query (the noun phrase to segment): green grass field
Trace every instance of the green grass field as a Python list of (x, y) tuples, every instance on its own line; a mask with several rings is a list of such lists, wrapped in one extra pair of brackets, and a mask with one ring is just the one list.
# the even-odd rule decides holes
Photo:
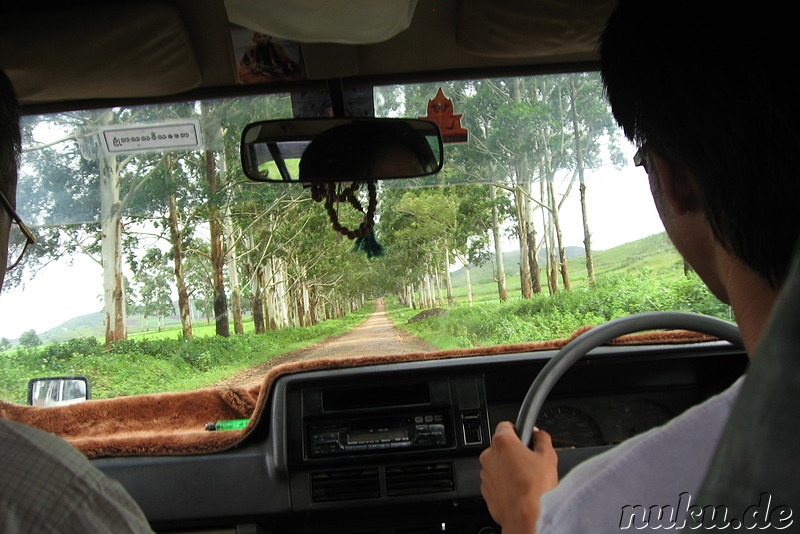
[[(553, 295), (547, 293), (546, 278), (541, 278), (544, 292), (522, 300), (518, 274), (508, 274), (507, 279), (509, 302), (500, 302), (496, 282), (491, 279), (491, 268), (480, 267), (473, 270), (473, 307), (468, 306), (467, 291), (463, 274), (454, 276), (454, 294), (456, 305), (443, 311), (441, 315), (410, 324), (408, 320), (420, 311), (400, 305), (397, 299), (387, 299), (388, 313), (396, 325), (442, 349), (450, 349), (566, 338), (580, 326), (600, 324), (614, 318), (638, 312), (676, 310), (703, 313), (727, 319), (731, 318), (729, 307), (723, 304), (710, 294), (700, 279), (692, 273), (685, 275), (682, 259), (664, 234), (658, 234), (608, 250), (595, 253), (594, 258), (597, 287), (590, 289), (583, 256), (569, 261), (572, 291), (561, 290)], [(519, 267), (506, 265), (507, 273)]]
[(20, 347), (0, 353), (0, 399), (15, 402), (24, 402), (28, 380), (35, 377), (73, 375), (83, 375), (91, 379), (93, 398), (107, 398), (126, 395), (189, 390), (207, 386), (247, 368), (350, 330), (355, 326), (364, 322), (374, 310), (374, 303), (370, 302), (360, 309), (342, 318), (328, 320), (310, 327), (274, 330), (258, 335), (251, 332), (225, 338), (214, 335), (213, 328), (204, 335), (202, 329), (191, 339), (182, 339), (179, 330), (144, 333), (106, 347), (94, 336), (73, 339), (69, 341), (30, 348)]

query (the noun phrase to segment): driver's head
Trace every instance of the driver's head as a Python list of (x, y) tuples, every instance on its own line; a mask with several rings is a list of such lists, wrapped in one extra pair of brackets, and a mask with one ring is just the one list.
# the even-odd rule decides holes
[(253, 42), (254, 42), (258, 44), (264, 44), (268, 43), (272, 40), (272, 36), (265, 34), (257, 32), (253, 34)]
[[(19, 108), (13, 86), (6, 74), (0, 69), (0, 190), (13, 206), (15, 205), (18, 161), (21, 148), (21, 139), (19, 127)], [(8, 241), (11, 222), (11, 217), (7, 209), (0, 205), (0, 287), (5, 275), (5, 267), (7, 263)]]
[(381, 177), (386, 176), (420, 176), (424, 174), (425, 170), (419, 156), (408, 145), (401, 143), (387, 143), (377, 147), (371, 173), (375, 176)]
[(376, 178), (409, 177), (419, 176), (434, 171), (437, 165), (437, 160), (424, 136), (403, 122), (376, 124), (370, 121), (355, 121), (332, 128), (316, 137), (309, 145), (303, 154), (300, 163), (300, 180), (335, 181)]
[(770, 8), (745, 9), (727, 1), (661, 0), (621, 0), (601, 38), (601, 72), (615, 117), (631, 140), (675, 165), (690, 172), (697, 183), (706, 218), (717, 241), (729, 252), (777, 288), (783, 284), (800, 228), (796, 207), (800, 193), (796, 156), (800, 147), (800, 109), (790, 77), (790, 51), (795, 51), (796, 22), (788, 7), (773, 1)]

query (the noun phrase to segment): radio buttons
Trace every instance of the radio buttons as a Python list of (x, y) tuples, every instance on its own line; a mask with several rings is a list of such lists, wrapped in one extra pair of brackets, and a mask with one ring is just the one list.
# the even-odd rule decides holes
[(308, 437), (307, 454), (311, 457), (327, 456), (369, 451), (388, 451), (393, 449), (406, 448), (422, 449), (446, 446), (448, 441), (443, 414), (422, 413), (424, 414), (400, 416), (395, 419), (377, 420), (373, 419), (365, 420), (357, 419), (320, 422), (308, 426)]
[(417, 434), (416, 444), (421, 445), (435, 446), (446, 445), (446, 437), (444, 425), (440, 424), (431, 424), (429, 425), (420, 425), (416, 426)]

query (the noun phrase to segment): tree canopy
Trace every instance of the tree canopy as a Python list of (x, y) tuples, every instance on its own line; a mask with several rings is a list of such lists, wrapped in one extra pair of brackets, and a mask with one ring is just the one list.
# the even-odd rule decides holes
[[(385, 247), (386, 255), (375, 259), (353, 250), (353, 242), (332, 229), (329, 212), (300, 185), (262, 185), (244, 180), (239, 161), (239, 134), (247, 122), (293, 116), (290, 95), (265, 95), (199, 103), (183, 103), (28, 117), (24, 127), (26, 146), (17, 204), (24, 206), (39, 241), (20, 268), (9, 273), (9, 284), (22, 284), (48, 263), (86, 255), (103, 267), (107, 342), (125, 337), (126, 306), (135, 305), (144, 316), (180, 315), (184, 336), (192, 336), (191, 320), (200, 314), (213, 318), (219, 335), (227, 335), (230, 318), (238, 334), (242, 314), (252, 314), (257, 330), (309, 325), (347, 312), (372, 297), (395, 293), (410, 305), (431, 306), (453, 301), (449, 273), (458, 262), (466, 267), (498, 261), (499, 242), (511, 234), (519, 245), (523, 298), (547, 288), (552, 292), (569, 288), (559, 215), (566, 197), (578, 194), (584, 203), (587, 195), (584, 172), (608, 161), (620, 163), (616, 132), (596, 74), (578, 74), (527, 78), (509, 78), (376, 88), (376, 115), (424, 117), (428, 102), (440, 88), (453, 104), (469, 134), (469, 143), (445, 145), (446, 168), (435, 177), (379, 183), (376, 237)], [(98, 132), (105, 126), (160, 123), (178, 120), (196, 121), (202, 126), (202, 149), (159, 153), (108, 154), (101, 149)], [(334, 208), (343, 222), (356, 227), (364, 216), (344, 202)], [(584, 214), (586, 256), (591, 254), (590, 226)], [(367, 206), (366, 190), (363, 186), (356, 197)]]

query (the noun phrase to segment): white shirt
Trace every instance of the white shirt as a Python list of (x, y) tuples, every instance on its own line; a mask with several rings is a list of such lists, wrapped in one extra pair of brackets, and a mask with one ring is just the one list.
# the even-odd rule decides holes
[(572, 469), (555, 488), (541, 497), (541, 514), (537, 524), (537, 534), (594, 534), (656, 530), (680, 530), (702, 483), (733, 403), (744, 379), (740, 378), (727, 390), (688, 410), (668, 423), (625, 441), (608, 452), (595, 456)]

